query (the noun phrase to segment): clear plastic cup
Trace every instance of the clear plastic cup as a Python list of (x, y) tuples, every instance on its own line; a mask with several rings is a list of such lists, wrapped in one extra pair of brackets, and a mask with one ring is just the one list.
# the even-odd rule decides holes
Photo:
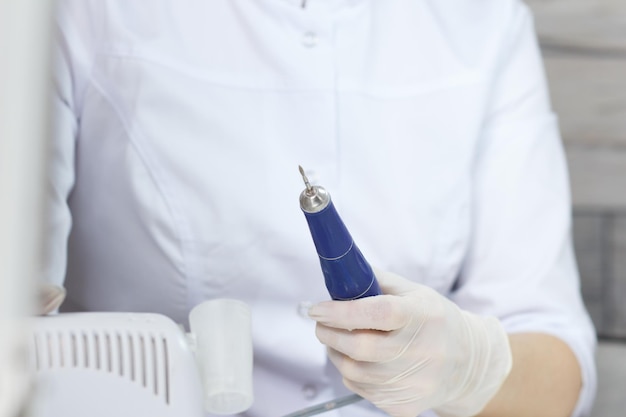
[(251, 321), (249, 305), (241, 301), (232, 299), (215, 299), (201, 303), (192, 310), (189, 317), (191, 331), (196, 337), (196, 354), (203, 384), (204, 402), (205, 411), (210, 413), (226, 415), (235, 414), (245, 411), (252, 405), (253, 399), (252, 369), (253, 361), (253, 355), (251, 335)]

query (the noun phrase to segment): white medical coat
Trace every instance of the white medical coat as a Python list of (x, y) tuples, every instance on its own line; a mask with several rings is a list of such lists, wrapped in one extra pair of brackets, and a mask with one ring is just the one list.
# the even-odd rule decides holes
[[(580, 296), (570, 237), (570, 205), (566, 169), (555, 116), (551, 111), (531, 17), (526, 7), (514, 0), (309, 0), (305, 9), (299, 0), (63, 0), (60, 7), (55, 136), (51, 177), (51, 235), (54, 239), (47, 279), (65, 284), (70, 291), (65, 310), (157, 311), (185, 324), (190, 309), (207, 298), (228, 297), (242, 299), (252, 307), (255, 354), (255, 404), (247, 415), (273, 417), (346, 393), (314, 332), (314, 323), (298, 313), (299, 302), (328, 299), (312, 240), (297, 200), (303, 185), (297, 166), (308, 168), (311, 181), (325, 186), (361, 250), (373, 265), (435, 288), (469, 311), (499, 317), (509, 332), (546, 332), (562, 338), (573, 349), (583, 368), (584, 381), (576, 416), (589, 409), (595, 386), (593, 359), (594, 333)], [(353, 405), (331, 415), (348, 416), (380, 415), (373, 407)]]

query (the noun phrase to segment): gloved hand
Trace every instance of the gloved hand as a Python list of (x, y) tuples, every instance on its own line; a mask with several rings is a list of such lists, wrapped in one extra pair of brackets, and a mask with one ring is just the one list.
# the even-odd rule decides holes
[(375, 271), (384, 295), (351, 301), (328, 301), (312, 306), (309, 311), (310, 317), (317, 321), (317, 337), (328, 349), (329, 356), (344, 378), (344, 385), (393, 417), (415, 417), (424, 410), (433, 409), (441, 416), (468, 417), (479, 413), (497, 392), (508, 375), (513, 363), (507, 335), (496, 318), (482, 317), (462, 310), (449, 300), (428, 287), (414, 283), (394, 274)]
[(66, 290), (60, 286), (48, 283), (42, 283), (38, 285), (38, 315), (47, 315), (60, 307), (66, 296)]

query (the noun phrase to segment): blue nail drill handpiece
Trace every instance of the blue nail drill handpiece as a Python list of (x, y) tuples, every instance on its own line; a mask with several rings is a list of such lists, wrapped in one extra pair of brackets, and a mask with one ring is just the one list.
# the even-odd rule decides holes
[(332, 299), (337, 300), (351, 300), (369, 296), (380, 295), (381, 291), (372, 269), (354, 242), (351, 236), (336, 210), (328, 192), (321, 186), (311, 186), (302, 167), (298, 167), (306, 186), (300, 196), (300, 206), (305, 216), (318, 254), (327, 289)]

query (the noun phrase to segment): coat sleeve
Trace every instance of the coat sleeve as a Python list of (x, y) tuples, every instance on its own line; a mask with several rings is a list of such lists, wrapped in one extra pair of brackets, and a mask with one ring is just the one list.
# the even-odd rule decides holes
[(48, 163), (48, 178), (46, 186), (46, 241), (43, 273), (43, 281), (63, 285), (67, 264), (67, 249), (72, 220), (68, 200), (75, 182), (75, 149), (80, 123), (80, 104), (82, 92), (88, 80), (89, 69), (95, 49), (95, 30), (88, 20), (91, 15), (85, 7), (76, 7), (80, 3), (73, 1), (58, 1), (54, 43), (54, 63), (52, 109), (52, 131)]
[(594, 360), (595, 332), (581, 298), (578, 272), (573, 253), (571, 234), (571, 207), (567, 169), (556, 118), (551, 110), (542, 63), (531, 16), (527, 8), (519, 3), (514, 3), (501, 45), (498, 63), (490, 78), (492, 87), (482, 137), (475, 157), (473, 174), (472, 229), (471, 242), (458, 283), (451, 297), (462, 308), (481, 314), (497, 316), (509, 333), (524, 332), (538, 332), (551, 334), (565, 341), (576, 355), (583, 373), (583, 386), (574, 416), (589, 414), (595, 392), (596, 381)]

